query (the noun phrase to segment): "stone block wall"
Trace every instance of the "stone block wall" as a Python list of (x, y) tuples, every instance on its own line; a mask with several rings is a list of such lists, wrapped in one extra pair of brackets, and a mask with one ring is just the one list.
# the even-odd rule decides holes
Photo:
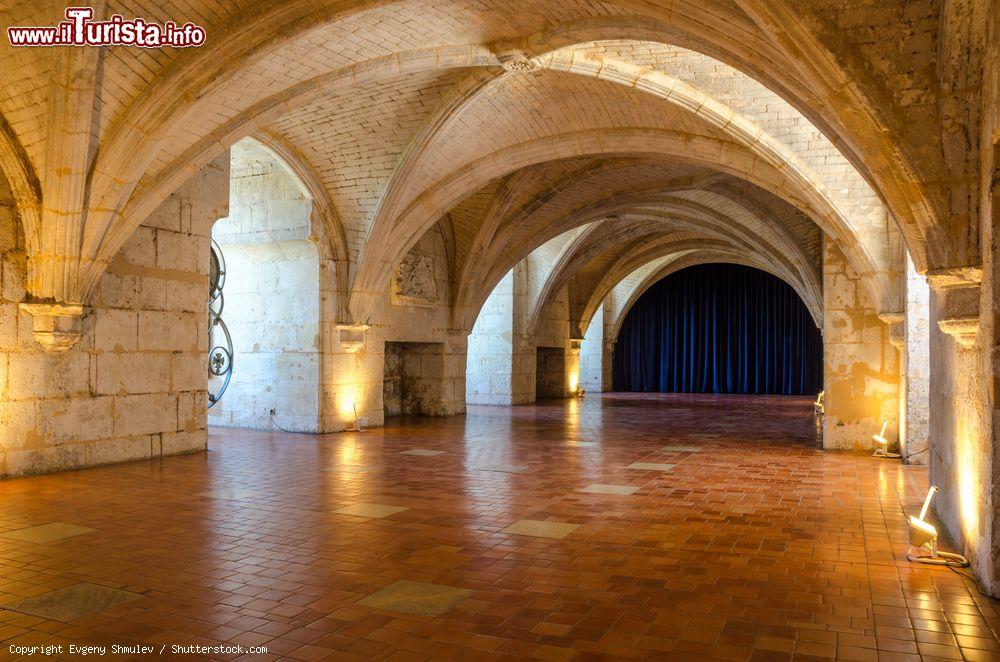
[(25, 296), (26, 261), (23, 240), (5, 179), (0, 186), (0, 264), (3, 286), (0, 296), (0, 476), (13, 476), (127, 461), (200, 450), (206, 448), (207, 314), (209, 235), (213, 223), (228, 212), (229, 160), (228, 152), (195, 175), (167, 198), (130, 238), (102, 278), (85, 319), (83, 336), (70, 350), (60, 353), (45, 352), (33, 339), (31, 316), (18, 309)]
[[(441, 228), (435, 225), (409, 251), (410, 264), (430, 271), (432, 278), (426, 280), (417, 288), (416, 279), (387, 273), (385, 290), (371, 317), (371, 324), (363, 333), (364, 341), (360, 349), (348, 348), (334, 341), (323, 355), (328, 364), (324, 371), (334, 375), (334, 366), (341, 366), (343, 376), (339, 383), (332, 383), (326, 396), (332, 403), (332, 410), (346, 428), (354, 423), (349, 401), (355, 400), (364, 425), (373, 426), (381, 425), (388, 414), (383, 407), (383, 376), (386, 364), (385, 350), (387, 343), (422, 344), (436, 345), (436, 350), (428, 349), (421, 365), (420, 379), (438, 381), (435, 387), (422, 386), (427, 398), (426, 414), (431, 415), (447, 415), (464, 412), (467, 340), (465, 336), (455, 337), (450, 328), (449, 281), (446, 242)], [(404, 357), (403, 373), (407, 370)]]
[[(579, 383), (580, 375), (580, 359), (578, 351), (571, 349), (569, 317), (569, 295), (567, 287), (563, 287), (543, 311), (542, 320), (536, 333), (530, 340), (539, 351), (536, 360), (535, 397), (556, 398), (564, 398), (569, 396)], [(557, 381), (557, 370), (562, 372)]]
[(1000, 318), (996, 315), (1000, 308), (1000, 240), (997, 235), (1000, 230), (1000, 12), (992, 11), (987, 24), (982, 119), (982, 134), (980, 140), (980, 175), (982, 244), (985, 248), (983, 259), (984, 279), (980, 302), (981, 337), (980, 342), (984, 349), (981, 360), (984, 397), (981, 434), (987, 441), (986, 456), (978, 470), (984, 477), (982, 483), (985, 489), (980, 498), (986, 512), (985, 532), (979, 543), (983, 551), (977, 565), (977, 575), (988, 592), (995, 597), (1000, 597), (1000, 547), (995, 542), (1000, 536), (1000, 514), (996, 506), (1000, 498), (1000, 385)]
[(900, 437), (902, 452), (908, 463), (927, 464), (929, 460), (928, 446), (929, 442), (930, 358), (929, 287), (924, 277), (916, 273), (911, 259), (907, 258), (905, 344), (905, 349), (901, 354), (901, 390), (905, 397), (901, 398)]
[[(930, 332), (931, 362), (930, 404), (930, 480), (942, 489), (935, 501), (935, 511), (949, 533), (967, 555), (981, 587), (992, 596), (1000, 598), (1000, 546), (997, 542), (1000, 519), (997, 504), (1000, 499), (1000, 445), (997, 438), (1000, 427), (1000, 317), (1000, 287), (1000, 244), (997, 234), (1000, 223), (1000, 12), (991, 13), (987, 27), (981, 132), (979, 136), (979, 204), (982, 256), (981, 284), (972, 282), (956, 291), (932, 279)], [(944, 334), (941, 323), (947, 328), (953, 322), (977, 322), (966, 328), (974, 333), (974, 337)]]
[(468, 339), (469, 351), (467, 398), (470, 403), (500, 405), (517, 405), (534, 403), (537, 397), (566, 397), (579, 386), (581, 369), (579, 351), (570, 349), (568, 295), (565, 286), (543, 311), (538, 330), (532, 335), (526, 334), (527, 317), (526, 304), (530, 299), (530, 264), (525, 259), (511, 270), (494, 290), (484, 306)]
[(990, 445), (988, 436), (984, 435), (984, 385), (978, 377), (982, 368), (983, 353), (980, 347), (964, 347), (939, 329), (937, 323), (943, 316), (940, 293), (932, 291), (930, 298), (931, 319), (930, 352), (931, 379), (930, 452), (930, 481), (942, 490), (934, 500), (935, 509), (952, 538), (964, 548), (981, 572), (989, 556), (983, 543), (989, 538), (990, 494)]
[(600, 305), (597, 309), (587, 329), (581, 347), (579, 361), (580, 387), (589, 392), (600, 392), (604, 390), (604, 381), (603, 377), (604, 361), (604, 306)]
[(872, 435), (880, 431), (883, 420), (888, 421), (887, 436), (891, 440), (898, 439), (899, 419), (899, 352), (890, 342), (888, 325), (880, 320), (858, 276), (848, 264), (844, 254), (835, 243), (823, 237), (824, 326), (823, 331), (825, 411), (823, 434), (824, 447), (835, 449), (869, 449), (873, 447)]
[(512, 359), (514, 340), (513, 315), (514, 273), (512, 269), (496, 286), (485, 303), (468, 339), (468, 363), (466, 387), (466, 399), (469, 404), (500, 405), (509, 405), (513, 403), (512, 378)]
[(232, 336), (235, 354), (232, 379), (224, 396), (210, 411), (210, 424), (238, 428), (271, 429), (270, 411), (275, 410), (275, 420), (283, 429), (317, 433), (319, 421), (319, 375), (321, 355), (319, 349), (319, 262), (315, 245), (308, 241), (284, 241), (249, 245), (231, 244), (223, 247), (228, 271), (224, 292), (225, 302), (223, 318)]
[[(225, 256), (227, 276), (223, 293), (225, 304), (222, 316), (232, 336), (234, 347), (233, 375), (223, 399), (208, 411), (211, 425), (257, 429), (272, 429), (271, 410), (276, 424), (288, 431), (321, 432), (320, 399), (321, 341), (321, 257), (311, 218), (312, 203), (290, 171), (262, 146), (249, 140), (238, 143), (231, 152), (230, 214), (215, 225), (212, 232)], [(336, 278), (331, 269), (323, 276)]]
[(464, 411), (464, 376), (457, 373), (465, 368), (459, 357), (464, 357), (464, 353), (456, 350), (447, 343), (413, 343), (385, 342), (384, 347), (385, 364), (384, 373), (383, 402), (384, 416), (407, 415), (440, 416), (453, 415)]
[(536, 399), (559, 398), (566, 397), (566, 353), (563, 347), (540, 347), (536, 351)]

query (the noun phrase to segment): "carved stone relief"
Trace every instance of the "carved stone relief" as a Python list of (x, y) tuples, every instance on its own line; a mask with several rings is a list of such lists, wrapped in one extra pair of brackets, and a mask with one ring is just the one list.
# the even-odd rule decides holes
[(439, 300), (437, 284), (435, 277), (435, 260), (433, 256), (411, 251), (402, 260), (394, 275), (392, 285), (392, 303), (396, 305), (413, 305), (428, 306), (436, 304)]

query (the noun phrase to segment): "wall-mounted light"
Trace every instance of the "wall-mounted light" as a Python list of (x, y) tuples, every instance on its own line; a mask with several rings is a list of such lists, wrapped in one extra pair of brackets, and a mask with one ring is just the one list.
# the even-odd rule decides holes
[[(910, 544), (906, 556), (909, 561), (914, 562), (937, 565), (949, 565), (963, 567), (969, 564), (967, 558), (959, 554), (939, 551), (937, 547), (938, 534), (935, 526), (925, 520), (934, 494), (940, 491), (937, 486), (930, 486), (924, 501), (919, 516), (910, 516), (909, 520), (910, 538)], [(929, 556), (921, 554), (921, 552), (929, 552)]]
[(888, 452), (889, 440), (884, 436), (887, 428), (887, 421), (883, 420), (881, 431), (872, 437), (877, 445), (873, 454), (875, 457), (894, 458), (898, 458), (902, 456), (898, 453)]
[(820, 391), (817, 396), (817, 400), (813, 403), (814, 405), (814, 415), (824, 415), (824, 406), (823, 402), (824, 398), (824, 391)]

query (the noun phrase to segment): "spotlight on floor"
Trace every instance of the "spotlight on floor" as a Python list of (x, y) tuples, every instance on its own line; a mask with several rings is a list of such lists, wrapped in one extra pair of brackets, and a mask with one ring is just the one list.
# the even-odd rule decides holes
[(364, 430), (361, 425), (358, 413), (358, 403), (354, 402), (352, 405), (354, 416), (354, 422), (355, 420), (353, 431), (358, 432), (363, 432)]
[(881, 431), (877, 434), (873, 436), (873, 440), (878, 444), (873, 454), (875, 457), (894, 458), (898, 458), (902, 456), (898, 453), (893, 453), (888, 451), (889, 441), (885, 436), (887, 425), (887, 421), (883, 420)]
[(959, 567), (964, 567), (969, 565), (968, 559), (960, 554), (938, 551), (937, 546), (938, 535), (936, 527), (925, 520), (932, 499), (935, 493), (940, 491), (937, 486), (930, 486), (921, 509), (919, 516), (910, 516), (909, 520), (910, 538), (910, 545), (906, 554), (908, 561), (936, 565), (945, 565)]

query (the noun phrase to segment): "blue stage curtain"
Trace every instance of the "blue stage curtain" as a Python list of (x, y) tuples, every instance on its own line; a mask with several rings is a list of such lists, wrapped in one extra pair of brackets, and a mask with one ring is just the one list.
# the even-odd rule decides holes
[(687, 268), (670, 275), (650, 287), (632, 307), (620, 329), (614, 353), (613, 374), (614, 390), (624, 391), (802, 395), (818, 393), (822, 383), (822, 337), (802, 300), (786, 282), (760, 270), (733, 264), (708, 264)]

